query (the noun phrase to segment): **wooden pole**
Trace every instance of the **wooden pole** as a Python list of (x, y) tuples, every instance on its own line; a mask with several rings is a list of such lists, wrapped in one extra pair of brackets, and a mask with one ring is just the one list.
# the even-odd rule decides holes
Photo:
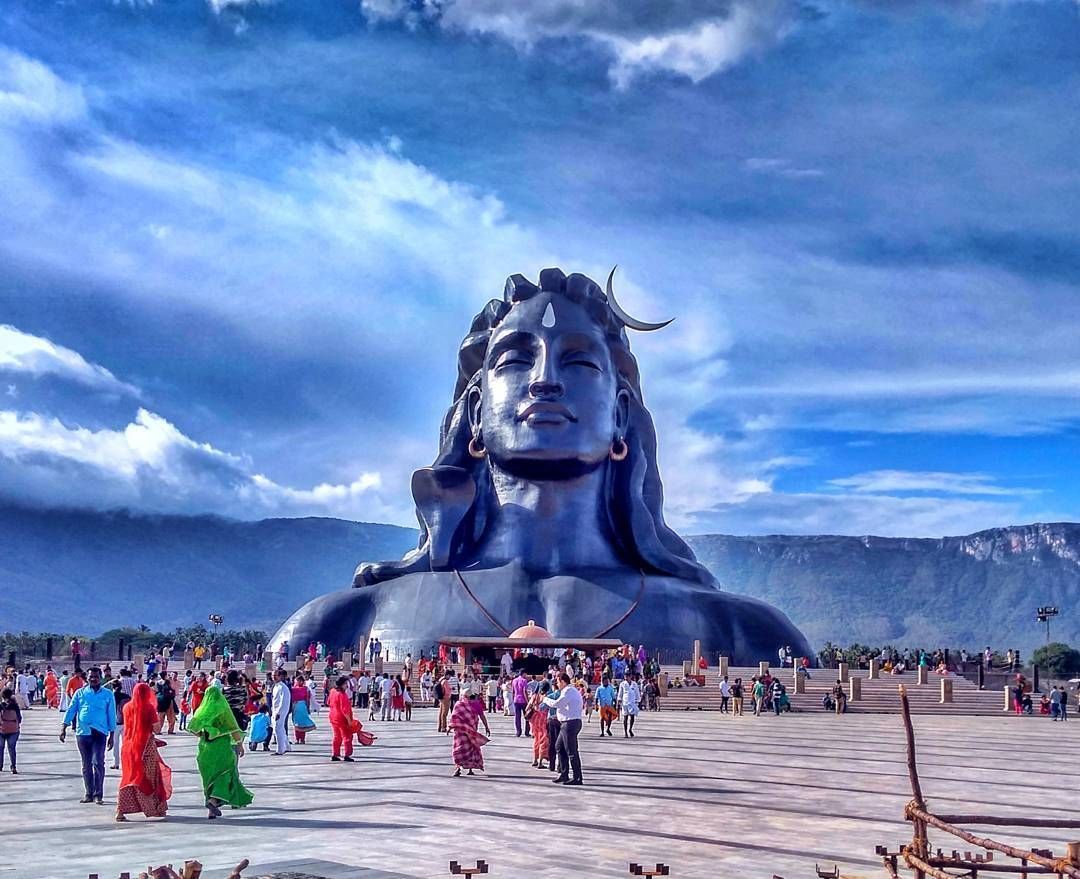
[[(914, 800), (912, 804), (925, 811), (926, 805), (918, 775), (914, 733), (905, 685), (899, 684), (899, 691), (903, 722), (905, 730), (907, 767)], [(921, 858), (929, 855), (928, 835), (925, 822), (912, 817), (914, 831), (912, 845), (915, 854)], [(915, 879), (925, 879), (927, 872), (917, 865), (911, 864), (915, 869)]]
[(993, 826), (1044, 827), (1075, 829), (1080, 828), (1080, 820), (1070, 819), (1036, 818), (1011, 818), (996, 816), (964, 815), (943, 815), (936, 816), (939, 820), (951, 824), (969, 824)]
[(1056, 859), (1043, 856), (1029, 850), (1025, 850), (962, 830), (925, 811), (925, 808), (912, 803), (908, 808), (909, 815), (923, 823), (954, 835), (973, 845), (992, 851), (997, 851), (1017, 859), (1025, 859), (1037, 865), (1051, 868), (1056, 872), (1071, 879), (1080, 879), (1080, 866), (1070, 865), (1067, 858)]

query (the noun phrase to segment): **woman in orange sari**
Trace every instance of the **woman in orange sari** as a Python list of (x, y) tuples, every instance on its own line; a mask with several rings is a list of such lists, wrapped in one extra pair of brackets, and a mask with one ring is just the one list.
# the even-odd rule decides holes
[(140, 812), (149, 817), (165, 817), (167, 809), (167, 802), (172, 793), (171, 770), (160, 757), (158, 749), (167, 743), (156, 739), (155, 732), (159, 719), (155, 694), (148, 684), (140, 682), (135, 685), (131, 699), (124, 709), (124, 734), (122, 748), (122, 773), (118, 789), (116, 821), (127, 821), (125, 815)]
[(543, 761), (549, 757), (548, 716), (547, 708), (543, 705), (543, 698), (549, 694), (551, 688), (549, 681), (543, 681), (539, 689), (532, 694), (525, 710), (532, 736), (534, 759), (531, 766), (542, 769), (546, 768)]
[(55, 709), (59, 708), (60, 698), (59, 682), (51, 666), (49, 666), (46, 672), (44, 690), (47, 707), (51, 709)]

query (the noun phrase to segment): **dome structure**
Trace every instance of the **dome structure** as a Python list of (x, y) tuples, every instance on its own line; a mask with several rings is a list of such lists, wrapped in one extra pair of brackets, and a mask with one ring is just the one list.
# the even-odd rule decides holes
[(521, 626), (514, 630), (508, 637), (511, 639), (549, 639), (553, 637), (550, 632), (544, 628), (536, 624), (535, 620), (529, 620), (527, 625)]

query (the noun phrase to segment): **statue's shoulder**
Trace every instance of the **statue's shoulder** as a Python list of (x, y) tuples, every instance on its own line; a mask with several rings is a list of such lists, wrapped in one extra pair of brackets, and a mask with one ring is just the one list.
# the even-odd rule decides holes
[(370, 600), (379, 601), (390, 595), (398, 598), (405, 594), (423, 594), (426, 600), (430, 600), (433, 594), (460, 587), (457, 580), (457, 575), (452, 571), (440, 571), (436, 572), (419, 572), (409, 573), (369, 585), (356, 587), (351, 591), (367, 595)]

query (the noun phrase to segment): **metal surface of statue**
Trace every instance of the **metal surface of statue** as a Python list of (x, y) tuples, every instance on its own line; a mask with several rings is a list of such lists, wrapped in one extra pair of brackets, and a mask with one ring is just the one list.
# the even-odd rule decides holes
[(644, 405), (636, 361), (629, 348), (626, 328), (645, 331), (663, 327), (631, 319), (615, 300), (610, 276), (606, 292), (586, 276), (546, 268), (535, 285), (520, 275), (509, 277), (502, 300), (492, 300), (475, 319), (460, 348), (454, 400), (442, 424), (439, 454), (433, 466), (415, 472), (411, 485), (421, 529), (418, 548), (399, 561), (360, 564), (352, 588), (314, 599), (291, 616), (271, 641), (274, 649), (286, 638), (294, 648), (319, 640), (338, 647), (355, 645), (365, 636), (378, 637), (385, 646), (416, 652), (444, 636), (501, 636), (532, 618), (558, 637), (612, 637), (687, 656), (696, 638), (707, 655), (726, 654), (737, 664), (775, 658), (778, 647), (790, 645), (796, 655), (812, 655), (804, 637), (780, 611), (760, 601), (724, 592), (683, 541), (664, 523), (653, 420)]

